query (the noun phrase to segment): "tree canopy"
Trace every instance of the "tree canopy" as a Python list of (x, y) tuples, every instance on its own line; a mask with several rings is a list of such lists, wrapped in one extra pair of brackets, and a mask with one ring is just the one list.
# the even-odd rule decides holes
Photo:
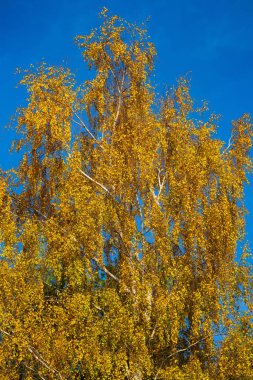
[(249, 153), (252, 143), (253, 128), (250, 116), (246, 114), (232, 123), (231, 138), (227, 146), (215, 136), (218, 119), (207, 111), (205, 106), (197, 109), (190, 95), (188, 78), (182, 78), (163, 96), (157, 96), (152, 77), (155, 49), (144, 29), (130, 24), (117, 16), (110, 16), (104, 9), (101, 26), (86, 36), (75, 37), (94, 78), (78, 85), (74, 76), (67, 68), (49, 66), (45, 63), (27, 71), (21, 81), (28, 91), (28, 104), (19, 110), (15, 125), (20, 137), (12, 147), (22, 155), (19, 167), (0, 174), (0, 380), (73, 380), (129, 380), (253, 380), (252, 271), (248, 260), (249, 252), (246, 244), (239, 253), (238, 244), (244, 241), (245, 210), (244, 203), (244, 186), (252, 164)]

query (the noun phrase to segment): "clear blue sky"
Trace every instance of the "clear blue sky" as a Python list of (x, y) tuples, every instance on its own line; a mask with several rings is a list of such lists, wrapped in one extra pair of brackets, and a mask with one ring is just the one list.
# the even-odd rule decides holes
[[(38, 63), (43, 59), (51, 64), (66, 63), (80, 78), (85, 78), (87, 72), (79, 50), (73, 43), (73, 39), (77, 34), (88, 34), (91, 28), (97, 26), (99, 21), (97, 16), (102, 7), (106, 6), (111, 12), (126, 18), (130, 21), (139, 23), (150, 17), (149, 33), (156, 46), (158, 54), (156, 61), (156, 79), (160, 87), (173, 85), (178, 77), (190, 71), (192, 79), (192, 95), (197, 101), (208, 100), (211, 111), (223, 115), (220, 124), (219, 137), (228, 141), (231, 120), (238, 118), (244, 111), (253, 114), (253, 0), (102, 0), (32, 0), (14, 0), (10, 1), (0, 0), (1, 30), (0, 59), (0, 167), (6, 169), (16, 163), (15, 157), (11, 157), (8, 152), (14, 133), (3, 128), (17, 107), (24, 104), (26, 95), (22, 88), (15, 89), (19, 78), (14, 73), (17, 67), (27, 68), (30, 63)], [(249, 236), (253, 249), (253, 204), (252, 200), (253, 180), (252, 175), (252, 184), (246, 191), (247, 206), (251, 214), (247, 219)]]

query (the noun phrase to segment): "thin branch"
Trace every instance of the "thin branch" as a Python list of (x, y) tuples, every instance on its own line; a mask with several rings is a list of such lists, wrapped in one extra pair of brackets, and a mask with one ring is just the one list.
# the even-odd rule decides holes
[[(51, 367), (50, 366), (48, 363), (42, 356), (33, 346), (29, 345), (28, 346), (28, 350), (35, 358), (37, 360), (45, 367), (50, 371), (57, 375), (60, 380), (64, 380), (64, 379), (58, 370), (55, 369)], [(13, 336), (13, 333), (11, 334), (6, 331), (2, 329), (0, 329), (0, 333), (1, 332), (6, 335), (10, 337)]]
[(73, 119), (73, 122), (79, 125), (80, 126), (82, 126), (86, 131), (95, 141), (101, 149), (104, 149), (103, 146), (101, 146), (100, 142), (95, 136), (89, 129), (77, 113), (73, 110), (72, 110), (74, 115), (76, 116), (79, 121), (78, 123), (77, 121)]
[(167, 359), (168, 359), (176, 355), (181, 352), (185, 352), (186, 351), (190, 348), (197, 345), (199, 343), (207, 339), (210, 336), (205, 336), (207, 337), (202, 338), (195, 342), (190, 344), (186, 347), (182, 349), (180, 349), (176, 351), (168, 356), (167, 355)]
[(37, 376), (42, 380), (46, 380), (46, 378), (38, 373), (38, 371), (37, 371), (31, 367), (25, 364), (26, 363), (21, 363), (25, 366), (24, 367), (30, 370), (36, 374), (36, 376)]
[(165, 174), (163, 178), (161, 182), (161, 174), (162, 170), (159, 170), (158, 177), (159, 187), (158, 200), (163, 189), (165, 182), (166, 176)]
[[(98, 266), (110, 277), (115, 280), (115, 281), (120, 282), (119, 278), (109, 271), (104, 264), (100, 263), (98, 259), (93, 257), (92, 256), (91, 260), (95, 261)], [(82, 246), (78, 241), (74, 235), (71, 235), (71, 236), (74, 240), (74, 241)], [(84, 252), (84, 256), (87, 257), (87, 256)]]
[(136, 255), (131, 255), (131, 252), (130, 254), (129, 250), (124, 241), (122, 232), (115, 230), (115, 231), (120, 238), (121, 240), (121, 242), (124, 248), (122, 251), (122, 255), (123, 254), (131, 261), (133, 258), (135, 262), (138, 266), (140, 270), (143, 270), (143, 265), (141, 261), (139, 261)]
[(150, 336), (149, 340), (152, 340), (154, 337), (155, 332), (157, 327), (157, 325), (155, 325)]
[(104, 310), (97, 305), (93, 303), (93, 305), (95, 308), (96, 309), (101, 312), (104, 313), (105, 313)]
[[(100, 263), (98, 259), (94, 258), (93, 259), (101, 268), (105, 273), (113, 279), (118, 282), (120, 282), (119, 278), (110, 272), (104, 265)], [(130, 290), (129, 291), (130, 293)]]
[(121, 103), (121, 98), (120, 96), (118, 103), (117, 110), (114, 121), (113, 126), (113, 128), (116, 126), (118, 119), (120, 111)]
[(11, 337), (11, 334), (4, 330), (0, 328), (0, 332), (3, 333), (3, 334)]
[(29, 345), (28, 347), (28, 351), (45, 367), (50, 371), (57, 375), (60, 380), (64, 380), (64, 379), (58, 370), (55, 369), (51, 367), (50, 366), (47, 362), (37, 350), (33, 347)]
[(231, 136), (229, 140), (228, 145), (225, 149), (221, 154), (222, 157), (228, 150), (229, 150), (233, 143), (232, 140), (233, 136)]
[(80, 169), (79, 168), (80, 173), (88, 179), (100, 187), (106, 192), (111, 195), (112, 195), (110, 191), (103, 185), (97, 181), (95, 180), (86, 173)]
[[(201, 342), (205, 340), (211, 336), (213, 335), (211, 334), (208, 335), (200, 339), (195, 342), (190, 344), (186, 347), (182, 349), (177, 350), (168, 356), (166, 356), (166, 361), (167, 360), (181, 352), (185, 352), (186, 351), (190, 348), (194, 346), (195, 346)], [(165, 360), (165, 359), (164, 359), (156, 374), (154, 378), (154, 380), (157, 380), (159, 373), (160, 372)], [(220, 332), (222, 333), (216, 334), (213, 336), (225, 335), (225, 333), (224, 333)]]
[(165, 173), (162, 179), (161, 181), (161, 175), (162, 171), (161, 168), (158, 172), (158, 184), (159, 188), (157, 196), (154, 192), (155, 191), (150, 188), (150, 191), (154, 199), (156, 204), (160, 207), (159, 199), (162, 191), (164, 187), (165, 183), (166, 175)]
[(149, 189), (153, 197), (156, 204), (160, 207), (159, 201), (153, 190), (151, 188)]
[(113, 128), (115, 127), (118, 121), (119, 116), (120, 112), (120, 110), (122, 102), (122, 93), (124, 82), (125, 76), (125, 72), (123, 72), (122, 79), (121, 83), (120, 88), (118, 86), (119, 97), (117, 109), (116, 114), (114, 120)]

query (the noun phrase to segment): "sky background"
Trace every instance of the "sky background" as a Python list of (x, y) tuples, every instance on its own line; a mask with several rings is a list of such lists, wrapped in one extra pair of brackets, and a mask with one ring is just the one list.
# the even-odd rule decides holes
[[(73, 40), (76, 35), (89, 33), (91, 28), (98, 26), (99, 22), (98, 14), (105, 5), (112, 14), (117, 14), (132, 22), (140, 23), (150, 17), (148, 28), (149, 34), (157, 49), (156, 68), (156, 81), (160, 91), (175, 84), (177, 78), (190, 72), (191, 78), (191, 93), (196, 102), (207, 100), (211, 111), (222, 115), (218, 136), (222, 139), (228, 141), (230, 133), (231, 121), (239, 117), (245, 112), (253, 114), (253, 0), (124, 0), (42, 0), (14, 0), (10, 1), (0, 0), (0, 131), (0, 168), (7, 169), (18, 164), (17, 157), (9, 153), (11, 142), (14, 137), (14, 132), (5, 128), (17, 107), (25, 104), (26, 94), (23, 88), (16, 87), (20, 77), (15, 74), (16, 67), (27, 68), (31, 63), (36, 64), (43, 60), (53, 65), (65, 64), (81, 79), (85, 79), (88, 74), (79, 49), (74, 45)], [(247, 217), (247, 225), (248, 237), (253, 249), (253, 204), (252, 200), (253, 190), (253, 176), (251, 176), (251, 185), (246, 188), (246, 205), (250, 213)]]

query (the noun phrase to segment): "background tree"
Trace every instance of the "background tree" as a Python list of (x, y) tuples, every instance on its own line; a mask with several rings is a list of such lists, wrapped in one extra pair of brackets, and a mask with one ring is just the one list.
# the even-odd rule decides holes
[(252, 296), (250, 266), (247, 262), (247, 246), (237, 261), (237, 243), (244, 238), (244, 220), (243, 187), (252, 164), (248, 154), (252, 143), (252, 124), (249, 115), (244, 115), (233, 124), (230, 142), (227, 147), (214, 137), (217, 121), (214, 116), (203, 116), (205, 109), (196, 110), (190, 97), (188, 81), (183, 79), (161, 99), (157, 98), (150, 79), (155, 51), (144, 30), (128, 23), (116, 16), (109, 17), (104, 9), (102, 26), (87, 36), (79, 36), (75, 39), (95, 77), (77, 88), (69, 70), (42, 65), (37, 69), (26, 73), (21, 83), (26, 86), (29, 96), (27, 107), (19, 110), (17, 129), (23, 136), (15, 145), (24, 155), (18, 169), (1, 175), (0, 200), (1, 219), (0, 304), (0, 373), (1, 379), (129, 379), (133, 380), (168, 379), (251, 379), (253, 366), (251, 310)]

